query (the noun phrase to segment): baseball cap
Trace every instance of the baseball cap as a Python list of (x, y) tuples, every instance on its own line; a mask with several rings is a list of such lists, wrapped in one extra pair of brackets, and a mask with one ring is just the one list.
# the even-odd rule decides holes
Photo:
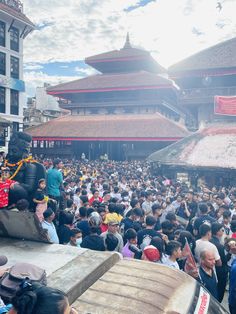
[(160, 261), (160, 253), (158, 249), (154, 246), (153, 245), (149, 245), (145, 247), (143, 251), (144, 255), (145, 256), (147, 260), (154, 262), (158, 261), (159, 259)]

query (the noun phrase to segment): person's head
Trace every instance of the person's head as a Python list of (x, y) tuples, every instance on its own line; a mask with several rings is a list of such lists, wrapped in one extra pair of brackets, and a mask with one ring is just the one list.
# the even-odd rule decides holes
[(206, 203), (200, 203), (199, 206), (199, 210), (201, 215), (206, 215), (208, 212), (208, 207)]
[(102, 221), (100, 216), (97, 212), (93, 212), (89, 215), (88, 220), (89, 224), (91, 233), (98, 233), (100, 229), (100, 226)]
[(223, 225), (217, 222), (213, 222), (215, 223), (212, 223), (211, 229), (212, 233), (212, 236), (215, 236), (219, 238), (220, 239), (222, 238), (224, 234), (224, 230)]
[(61, 314), (71, 314), (71, 309), (69, 305), (68, 299), (65, 293), (59, 290), (48, 287), (37, 283), (33, 283), (25, 280), (22, 285), (22, 287), (16, 294), (12, 300), (13, 307), (8, 314), (50, 314), (54, 313)]
[(138, 199), (136, 198), (135, 198), (131, 200), (130, 205), (133, 209), (136, 208), (140, 208), (140, 204)]
[(80, 207), (79, 210), (79, 214), (80, 218), (85, 219), (87, 218), (87, 208), (85, 207)]
[(162, 232), (166, 235), (167, 235), (169, 239), (171, 239), (169, 238), (173, 235), (174, 229), (174, 225), (168, 220), (166, 220), (161, 223)]
[(143, 212), (141, 208), (135, 208), (131, 211), (130, 212), (132, 213), (132, 217), (133, 221), (139, 221), (141, 220), (143, 216)]
[(55, 214), (51, 208), (50, 207), (43, 213), (44, 219), (44, 220), (48, 222), (52, 222), (54, 220), (55, 216)]
[(72, 199), (68, 199), (66, 202), (67, 208), (72, 208), (73, 206), (73, 200)]
[(231, 219), (231, 214), (230, 210), (225, 210), (223, 213), (223, 221), (224, 225), (228, 225), (230, 223)]
[(225, 247), (226, 251), (230, 253), (231, 254), (236, 255), (236, 239), (234, 238), (229, 238), (231, 239), (227, 239), (225, 245)]
[(164, 251), (164, 243), (162, 239), (158, 236), (154, 237), (151, 240), (150, 245), (151, 245), (157, 248), (160, 254), (160, 256), (161, 258)]
[(192, 234), (188, 231), (184, 231), (186, 230), (182, 231), (181, 231), (179, 235), (178, 241), (181, 243), (183, 249), (184, 245), (185, 247), (186, 241), (187, 240), (190, 247), (192, 251), (193, 253), (194, 251), (196, 246), (196, 242), (195, 239)]
[(2, 167), (1, 170), (1, 178), (3, 181), (8, 179), (10, 176), (10, 169), (7, 167)]
[(116, 248), (118, 244), (118, 242), (119, 242), (117, 237), (112, 233), (108, 233), (106, 237), (105, 242), (106, 250), (109, 251), (114, 251)]
[(146, 221), (146, 227), (152, 229), (155, 227), (156, 222), (156, 218), (150, 215), (146, 216), (145, 223)]
[(60, 169), (63, 167), (63, 163), (62, 160), (57, 158), (57, 160), (56, 158), (53, 162), (53, 168)]
[(108, 232), (113, 233), (111, 234), (116, 234), (114, 233), (118, 232), (119, 226), (119, 222), (115, 220), (111, 220), (113, 221), (109, 221), (108, 224)]
[(203, 194), (202, 198), (204, 202), (208, 202), (210, 199), (210, 194), (206, 192), (204, 193)]
[(178, 223), (177, 218), (174, 212), (168, 212), (166, 216), (166, 220), (169, 220), (172, 224), (177, 225)]
[(199, 234), (201, 238), (208, 238), (206, 239), (210, 240), (212, 236), (211, 227), (209, 224), (205, 223), (201, 225), (199, 229)]
[(43, 190), (46, 188), (46, 180), (44, 179), (40, 179), (38, 183), (38, 187)]
[(99, 191), (95, 189), (94, 191), (93, 189), (93, 195), (94, 199), (100, 198), (99, 197)]
[(158, 262), (160, 260), (161, 256), (159, 251), (155, 246), (151, 245), (147, 245), (144, 249), (143, 252), (142, 259), (147, 261), (154, 262)]
[(82, 231), (79, 229), (75, 228), (75, 229), (70, 230), (70, 243), (74, 246), (80, 247), (80, 245), (82, 242)]
[(205, 250), (203, 250), (200, 254), (200, 263), (202, 267), (209, 270), (213, 270), (215, 265), (215, 256), (213, 251)]
[(216, 197), (216, 202), (218, 206), (219, 206), (223, 205), (225, 197), (225, 194), (223, 193), (219, 193)]
[(230, 226), (231, 231), (234, 233), (236, 232), (236, 220), (232, 220)]
[(130, 228), (131, 229), (127, 229), (127, 231), (125, 233), (125, 239), (131, 244), (137, 244), (137, 233), (134, 229)]
[(153, 201), (153, 195), (152, 191), (147, 191), (145, 196), (146, 200), (150, 202), (151, 201)]
[(106, 212), (105, 207), (102, 206), (98, 208), (98, 212), (103, 222), (105, 221), (106, 217)]
[(171, 242), (170, 240), (166, 246), (166, 254), (175, 259), (177, 259), (181, 257), (182, 255), (181, 243), (177, 241), (171, 240)]
[(28, 211), (29, 209), (29, 201), (26, 199), (21, 199), (19, 200), (18, 200), (16, 204), (16, 208), (20, 211)]
[(59, 225), (67, 225), (71, 226), (73, 223), (74, 219), (74, 215), (70, 213), (65, 211), (61, 211), (59, 215)]
[(114, 189), (113, 189), (115, 194), (117, 194), (119, 191), (119, 187), (117, 186), (115, 186)]
[(154, 217), (158, 219), (160, 216), (161, 218), (162, 213), (162, 209), (161, 205), (155, 203), (155, 204), (152, 205), (152, 213)]

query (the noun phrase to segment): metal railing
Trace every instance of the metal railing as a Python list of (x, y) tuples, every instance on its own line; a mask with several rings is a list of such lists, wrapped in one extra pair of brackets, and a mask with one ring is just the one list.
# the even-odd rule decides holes
[(0, 3), (3, 3), (8, 6), (14, 9), (19, 12), (23, 13), (23, 3), (21, 1), (17, 0), (0, 0)]

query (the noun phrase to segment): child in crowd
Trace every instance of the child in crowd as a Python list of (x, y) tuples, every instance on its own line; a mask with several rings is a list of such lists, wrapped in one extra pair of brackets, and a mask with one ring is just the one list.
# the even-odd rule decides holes
[(40, 179), (38, 183), (38, 189), (37, 189), (33, 199), (33, 201), (36, 205), (36, 209), (35, 212), (37, 216), (41, 223), (43, 220), (43, 214), (47, 209), (47, 204), (49, 199), (47, 195), (45, 190), (46, 188), (46, 183), (45, 179)]
[(123, 246), (122, 253), (123, 257), (132, 258), (136, 257), (135, 256), (135, 248), (137, 248), (137, 233), (134, 229), (130, 228), (125, 233), (125, 239), (127, 242), (124, 247)]
[(9, 202), (9, 190), (13, 188), (14, 184), (17, 184), (17, 182), (13, 180), (10, 179), (10, 169), (6, 167), (2, 167), (1, 169), (0, 186), (0, 209), (4, 209), (5, 208), (7, 209)]

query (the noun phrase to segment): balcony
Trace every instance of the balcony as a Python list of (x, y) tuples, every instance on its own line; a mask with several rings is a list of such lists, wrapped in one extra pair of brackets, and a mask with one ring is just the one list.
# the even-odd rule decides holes
[(17, 0), (0, 0), (0, 3), (2, 3), (10, 7), (19, 12), (23, 13), (23, 3), (21, 1)]
[(198, 104), (213, 103), (214, 101), (214, 96), (218, 95), (225, 96), (232, 96), (236, 95), (236, 87), (216, 87), (212, 88), (202, 88), (184, 89), (180, 95), (179, 102), (181, 104), (185, 105)]

